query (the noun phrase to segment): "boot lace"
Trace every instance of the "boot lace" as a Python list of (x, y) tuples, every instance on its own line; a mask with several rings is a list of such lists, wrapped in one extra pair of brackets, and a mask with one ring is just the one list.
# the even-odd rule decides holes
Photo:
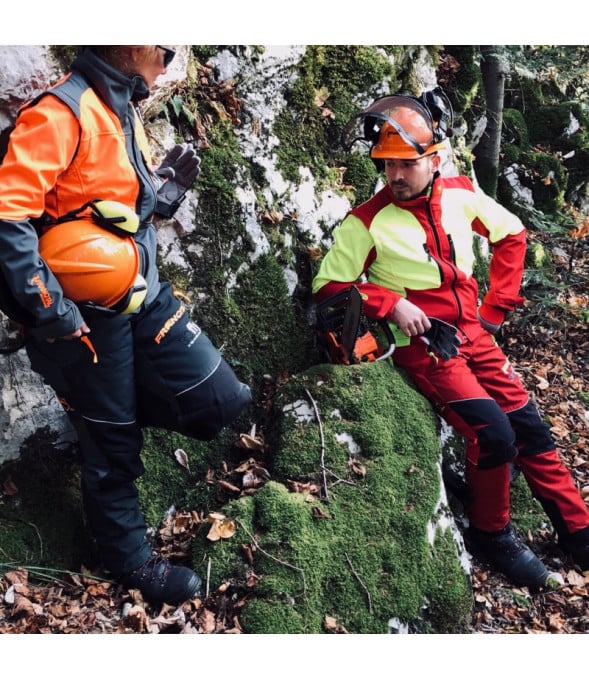
[(157, 554), (153, 554), (145, 563), (132, 572), (133, 575), (152, 581), (158, 578), (161, 584), (164, 585), (171, 567), (169, 561), (165, 558)]

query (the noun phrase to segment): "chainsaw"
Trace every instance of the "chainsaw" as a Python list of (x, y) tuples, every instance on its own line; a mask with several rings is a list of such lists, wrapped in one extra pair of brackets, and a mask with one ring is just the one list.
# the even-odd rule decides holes
[(348, 365), (383, 360), (391, 356), (395, 348), (394, 337), (388, 323), (383, 319), (379, 321), (389, 345), (385, 351), (366, 324), (363, 314), (363, 306), (361, 293), (355, 285), (349, 288), (327, 299), (317, 305), (317, 329), (320, 333), (328, 360), (333, 363)]
[[(377, 319), (388, 343), (388, 349), (383, 349), (365, 323), (362, 311), (363, 306), (361, 293), (356, 286), (351, 287), (325, 300), (317, 306), (317, 328), (322, 335), (328, 360), (333, 363), (350, 364), (383, 360), (391, 356), (395, 349), (395, 341), (393, 333), (385, 318)], [(423, 333), (419, 337), (437, 356), (446, 361), (458, 355), (461, 342), (457, 327), (434, 317), (428, 317), (431, 327)]]

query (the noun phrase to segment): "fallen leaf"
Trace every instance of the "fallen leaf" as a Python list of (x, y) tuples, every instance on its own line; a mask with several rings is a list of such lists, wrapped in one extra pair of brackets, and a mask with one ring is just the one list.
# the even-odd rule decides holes
[(207, 535), (207, 538), (212, 541), (216, 541), (222, 538), (230, 538), (234, 535), (236, 530), (234, 522), (219, 513), (210, 513), (208, 518), (211, 523), (211, 527)]
[(5, 495), (9, 496), (13, 496), (18, 494), (18, 489), (16, 485), (12, 480), (11, 475), (7, 475), (3, 483), (3, 491)]
[(188, 457), (186, 453), (183, 449), (177, 449), (174, 453), (174, 457), (179, 464), (186, 469), (189, 470), (189, 464)]

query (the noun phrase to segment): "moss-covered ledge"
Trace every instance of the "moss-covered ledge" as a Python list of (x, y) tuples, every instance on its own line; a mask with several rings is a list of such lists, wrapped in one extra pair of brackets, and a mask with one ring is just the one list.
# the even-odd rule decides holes
[(272, 480), (254, 494), (231, 502), (222, 509), (237, 529), (233, 537), (212, 542), (207, 539), (208, 523), (202, 525), (194, 546), (194, 566), (203, 574), (208, 573), (211, 591), (229, 579), (235, 595), (248, 599), (240, 619), (247, 633), (321, 633), (326, 617), (332, 617), (350, 633), (386, 633), (390, 619), (397, 619), (416, 632), (464, 632), (468, 626), (472, 596), (468, 578), (461, 567), (451, 530), (436, 521), (444, 509), (440, 504), (439, 445), (435, 418), (428, 404), (389, 363), (379, 362), (357, 366), (318, 365), (291, 379), (279, 392), (270, 440)]

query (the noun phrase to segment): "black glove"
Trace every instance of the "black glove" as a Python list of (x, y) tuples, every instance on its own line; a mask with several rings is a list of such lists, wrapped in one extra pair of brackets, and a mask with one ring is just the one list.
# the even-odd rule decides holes
[(440, 355), (443, 360), (447, 360), (454, 356), (458, 356), (458, 347), (461, 343), (460, 339), (457, 333), (457, 328), (452, 325), (433, 317), (428, 317), (431, 324), (431, 328), (420, 336), (423, 341), (430, 346), (433, 351)]
[(164, 217), (172, 217), (184, 198), (186, 193), (200, 173), (200, 159), (191, 144), (186, 143), (177, 145), (170, 150), (160, 165), (155, 171), (156, 174), (166, 179), (157, 193), (157, 202), (155, 212)]

